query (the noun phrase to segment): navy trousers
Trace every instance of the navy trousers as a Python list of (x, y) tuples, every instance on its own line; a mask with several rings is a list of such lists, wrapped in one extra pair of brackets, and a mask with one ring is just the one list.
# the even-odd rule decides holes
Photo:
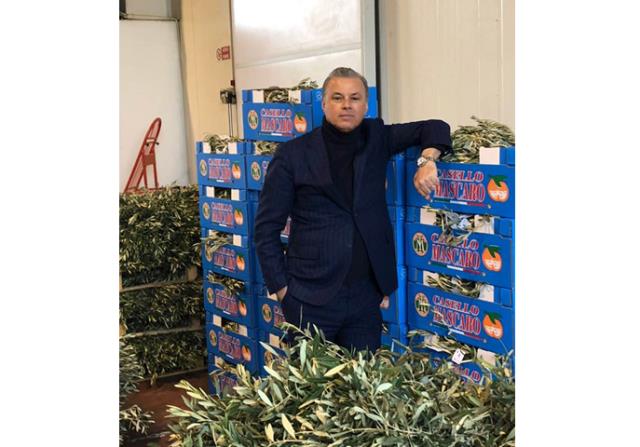
[[(374, 353), (381, 345), (382, 317), (380, 306), (383, 297), (373, 279), (358, 281), (341, 287), (335, 297), (325, 304), (320, 306), (313, 305), (300, 301), (287, 291), (281, 303), (281, 307), (286, 321), (303, 329), (308, 328), (312, 330), (314, 323), (324, 334), (326, 339), (353, 351), (368, 350)], [(295, 334), (291, 333), (287, 335), (287, 342), (291, 343)]]

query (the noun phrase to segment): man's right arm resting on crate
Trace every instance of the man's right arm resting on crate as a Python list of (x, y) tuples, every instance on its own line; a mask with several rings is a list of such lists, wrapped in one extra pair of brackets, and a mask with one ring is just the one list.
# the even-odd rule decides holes
[(280, 238), (280, 234), (284, 227), (293, 207), (295, 192), (293, 173), (287, 155), (288, 143), (281, 143), (269, 165), (260, 198), (255, 224), (255, 241), (256, 249), (266, 285), (269, 293), (276, 293), (280, 301), (286, 293), (288, 280), (285, 259)]

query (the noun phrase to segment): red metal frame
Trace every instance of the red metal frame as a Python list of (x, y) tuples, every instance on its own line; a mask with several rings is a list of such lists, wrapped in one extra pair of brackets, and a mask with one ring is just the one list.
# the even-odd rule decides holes
[[(157, 140), (161, 127), (161, 120), (158, 116), (150, 125), (141, 146), (132, 170), (125, 187), (124, 193), (134, 192), (140, 188), (140, 184), (143, 180), (145, 189), (157, 189), (159, 185), (157, 175), (157, 170), (155, 152), (155, 146), (159, 144)], [(147, 166), (153, 166), (153, 187), (149, 188), (147, 176)]]

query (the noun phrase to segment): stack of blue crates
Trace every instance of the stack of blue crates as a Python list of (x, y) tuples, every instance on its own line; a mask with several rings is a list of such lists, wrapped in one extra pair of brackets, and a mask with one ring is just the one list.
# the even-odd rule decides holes
[[(405, 249), (408, 269), (407, 308), (409, 330), (420, 329), (435, 334), (451, 337), (462, 343), (478, 348), (480, 353), (489, 353), (485, 358), (492, 358), (490, 353), (507, 354), (514, 349), (514, 222), (515, 184), (515, 147), (481, 149), (481, 164), (438, 163), (440, 186), (429, 202), (419, 195), (409, 180), (415, 171), (415, 162), (419, 149), (413, 148), (407, 151)], [(421, 208), (425, 206), (473, 216), (477, 222), (484, 222), (457, 245), (449, 245), (441, 237), (442, 229), (435, 225), (435, 213)], [(430, 286), (427, 279), (435, 274), (442, 274), (485, 284), (478, 299), (447, 292)], [(432, 352), (435, 356), (450, 362), (461, 375), (479, 383), (484, 375), (479, 366), (471, 361), (455, 362), (447, 355)], [(465, 234), (456, 230), (454, 236)]]
[(402, 346), (407, 345), (407, 320), (406, 301), (407, 273), (404, 242), (405, 205), (406, 157), (404, 153), (399, 153), (391, 158), (387, 166), (386, 181), (386, 202), (394, 233), (394, 243), (396, 251), (396, 264), (398, 283), (398, 289), (389, 296), (385, 296), (381, 304), (383, 323), (383, 331), (381, 344), (395, 351), (399, 352), (403, 350)]
[[(255, 263), (252, 254), (252, 243), (254, 203), (257, 199), (257, 192), (248, 189), (245, 156), (249, 146), (244, 142), (228, 142), (227, 153), (214, 153), (207, 142), (196, 142), (201, 230), (203, 239), (215, 233), (224, 234), (229, 238), (229, 243), (215, 250), (203, 249), (202, 257), (204, 286), (204, 305), (206, 313), (205, 327), (208, 351), (208, 365), (210, 373), (216, 369), (228, 370), (240, 363), (249, 371), (254, 374), (258, 372), (259, 362), (257, 323), (257, 304), (255, 300)], [(216, 276), (226, 276), (242, 282), (243, 288), (236, 294), (232, 294), (214, 280)], [(218, 378), (218, 383), (209, 383), (211, 393), (232, 387), (235, 382), (235, 375), (230, 372)], [(220, 198), (218, 192), (224, 192), (227, 198)]]

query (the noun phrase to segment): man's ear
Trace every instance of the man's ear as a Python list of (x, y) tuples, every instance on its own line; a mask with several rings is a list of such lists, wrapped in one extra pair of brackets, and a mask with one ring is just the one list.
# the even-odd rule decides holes
[(323, 113), (323, 114), (327, 114), (325, 112), (326, 105), (326, 101), (324, 95), (322, 98), (321, 105)]

